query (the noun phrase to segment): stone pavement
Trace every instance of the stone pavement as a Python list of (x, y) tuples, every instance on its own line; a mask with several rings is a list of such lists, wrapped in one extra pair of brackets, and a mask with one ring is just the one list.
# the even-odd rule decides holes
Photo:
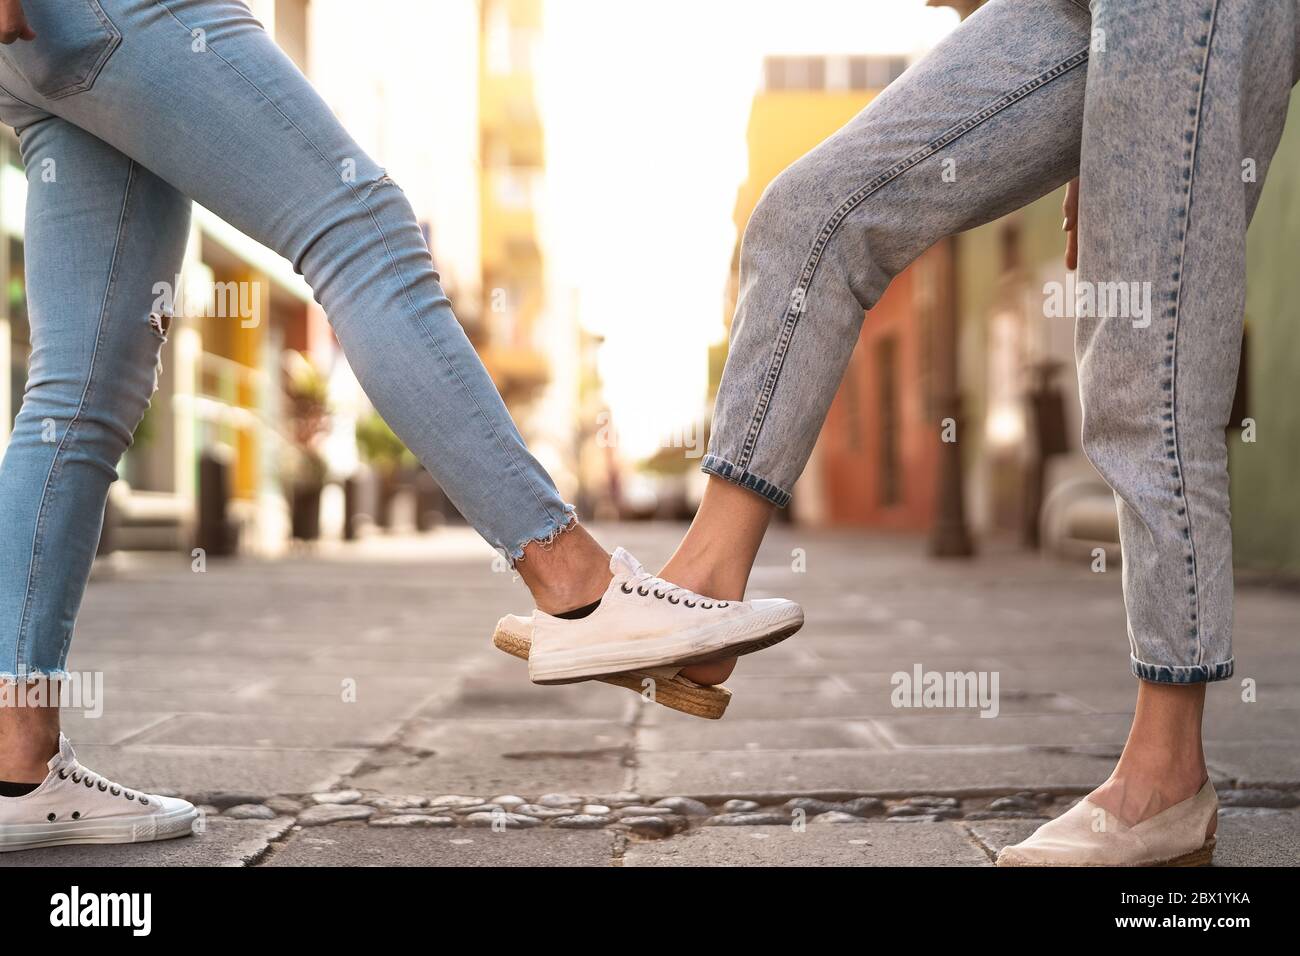
[[(728, 684), (735, 696), (723, 721), (702, 722), (647, 703), (625, 690), (595, 683), (546, 688), (529, 685), (523, 664), (490, 647), (491, 626), (502, 612), (527, 610), (526, 591), (492, 566), (494, 554), (465, 529), (333, 547), (275, 562), (210, 563), (204, 574), (169, 556), (120, 555), (96, 569), (69, 666), (104, 673), (106, 705), (99, 719), (70, 714), (64, 726), (86, 765), (132, 785), (184, 794), (206, 808), (202, 835), (165, 844), (33, 851), (0, 856), (0, 865), (888, 865), (989, 865), (1000, 846), (1019, 839), (1105, 778), (1125, 738), (1135, 686), (1128, 672), (1118, 568), (1103, 574), (1022, 553), (993, 551), (970, 563), (932, 563), (916, 539), (778, 528), (769, 536), (750, 594), (787, 596), (804, 602), (809, 623), (795, 638), (745, 660)], [(1300, 593), (1242, 588), (1239, 595), (1236, 678), (1211, 687), (1207, 709), (1208, 755), (1223, 802), (1217, 863), (1295, 865), (1300, 856)], [(997, 716), (982, 719), (979, 707), (894, 707), (891, 674), (977, 671), (998, 677)], [(652, 568), (667, 558), (682, 529), (664, 524), (597, 528), (601, 541), (626, 545)]]

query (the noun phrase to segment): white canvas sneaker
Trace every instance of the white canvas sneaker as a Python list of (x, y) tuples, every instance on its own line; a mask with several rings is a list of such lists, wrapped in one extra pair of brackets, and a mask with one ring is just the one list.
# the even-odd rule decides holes
[(43, 783), (30, 793), (19, 797), (0, 797), (0, 852), (72, 844), (149, 842), (189, 835), (199, 812), (192, 804), (180, 799), (141, 793), (114, 783), (80, 765), (67, 738), (60, 734), (59, 753), (48, 762), (50, 771)]
[(529, 667), (531, 681), (541, 684), (563, 683), (649, 668), (690, 665), (751, 653), (777, 643), (798, 631), (805, 620), (801, 606), (785, 599), (760, 599), (746, 602), (718, 601), (685, 589), (650, 574), (621, 547), (612, 556), (610, 567), (613, 577), (596, 611), (577, 620), (561, 619), (538, 610), (534, 612)]

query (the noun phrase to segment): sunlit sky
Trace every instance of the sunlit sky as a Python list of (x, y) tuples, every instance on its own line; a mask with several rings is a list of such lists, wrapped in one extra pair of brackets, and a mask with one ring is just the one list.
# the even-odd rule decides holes
[(957, 24), (953, 10), (927, 8), (922, 0), (661, 0), (651, 4), (585, 0), (548, 0), (539, 91), (548, 149), (543, 222), (553, 297), (567, 303), (576, 295), (582, 325), (606, 337), (599, 363), (624, 454), (633, 459), (654, 452), (664, 431), (700, 417), (705, 396), (707, 346), (722, 336), (724, 293), (735, 236), (732, 217), (737, 188), (746, 176), (745, 129), (764, 54), (922, 53)]

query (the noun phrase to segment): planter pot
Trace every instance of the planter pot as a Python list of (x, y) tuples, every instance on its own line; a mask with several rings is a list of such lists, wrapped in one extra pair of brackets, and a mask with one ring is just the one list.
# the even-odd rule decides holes
[(297, 484), (293, 487), (291, 510), (291, 523), (292, 537), (297, 540), (314, 541), (320, 539), (320, 517), (322, 484)]

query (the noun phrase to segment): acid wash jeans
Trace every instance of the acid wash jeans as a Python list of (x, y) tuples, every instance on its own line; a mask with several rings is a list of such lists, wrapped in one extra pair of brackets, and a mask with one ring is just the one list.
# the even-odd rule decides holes
[(1117, 496), (1132, 671), (1146, 681), (1189, 684), (1231, 676), (1232, 576), (1226, 439), (1243, 327), (1246, 231), (1281, 132), (1300, 57), (1295, 0), (991, 0), (881, 94), (854, 120), (771, 182), (743, 236), (737, 311), (704, 471), (753, 490), (779, 506), (788, 502), (850, 358), (864, 318), (893, 277), (939, 239), (1000, 217), (1080, 176), (1079, 290), (1120, 282), (1150, 293), (1150, 310), (1081, 309), (1075, 333), (1083, 414), (1082, 448)]
[(293, 262), (325, 310), (348, 359), (374, 405), (488, 542), (516, 560), (528, 542), (548, 539), (572, 521), (572, 511), (527, 449), (443, 293), (424, 238), (403, 191), (351, 139), (307, 81), (240, 2), (233, 0), (23, 0), (36, 40), (0, 47), (0, 120), (17, 129), (28, 180), (25, 261), (33, 353), (26, 393), (0, 471), (0, 680), (63, 674), (73, 626), (97, 546), (108, 487), (155, 388), (156, 367), (168, 319), (154, 314), (155, 282), (171, 283), (181, 267), (192, 199)]

